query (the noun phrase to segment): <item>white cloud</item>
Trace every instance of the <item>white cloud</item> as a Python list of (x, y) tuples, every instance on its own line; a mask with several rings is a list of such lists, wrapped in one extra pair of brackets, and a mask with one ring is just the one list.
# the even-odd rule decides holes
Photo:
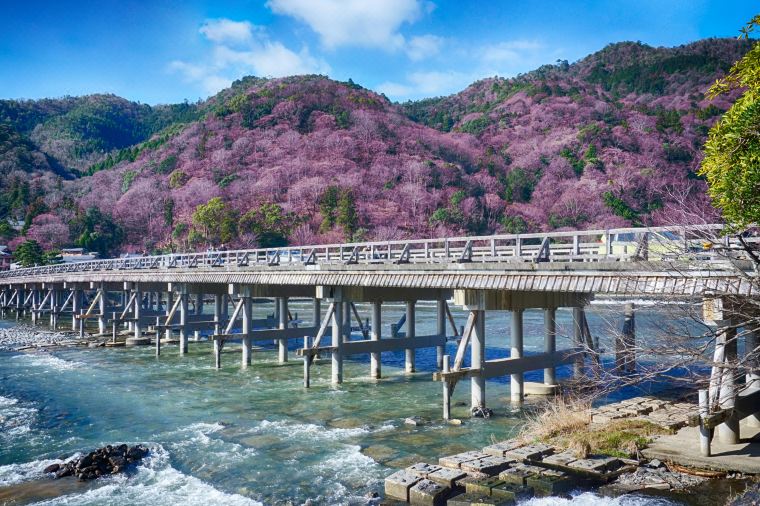
[(306, 46), (297, 52), (286, 47), (280, 42), (269, 39), (264, 28), (255, 26), (247, 22), (238, 22), (226, 19), (208, 21), (199, 29), (200, 34), (214, 44), (209, 55), (201, 62), (172, 61), (169, 65), (169, 70), (181, 74), (185, 81), (197, 83), (209, 94), (213, 94), (230, 85), (234, 79), (251, 74), (261, 77), (279, 77), (292, 75), (318, 73), (326, 74), (331, 70), (325, 61), (312, 56)]
[(418, 0), (386, 0), (378, 1), (356, 0), (269, 0), (267, 5), (275, 13), (290, 16), (305, 23), (319, 35), (324, 46), (331, 48), (350, 45), (395, 50), (402, 49), (405, 44), (405, 38), (398, 30), (403, 23), (413, 23), (425, 12), (429, 12), (432, 7), (431, 3)]
[(426, 97), (446, 95), (460, 91), (470, 84), (474, 79), (472, 74), (453, 71), (419, 71), (410, 73), (406, 77), (406, 83), (384, 82), (377, 86), (378, 91), (382, 92), (392, 99), (397, 100), (414, 99)]
[(212, 20), (207, 20), (200, 29), (200, 33), (204, 35), (209, 40), (216, 43), (225, 44), (242, 44), (252, 41), (254, 27), (250, 22), (246, 21), (239, 22), (227, 19), (214, 19)]
[(480, 58), (483, 62), (493, 64), (512, 63), (516, 63), (544, 49), (543, 44), (533, 41), (519, 40), (508, 41), (490, 45), (483, 47), (480, 51)]
[(419, 61), (438, 54), (445, 39), (434, 35), (413, 36), (409, 41), (406, 48), (406, 52), (409, 58), (413, 61)]

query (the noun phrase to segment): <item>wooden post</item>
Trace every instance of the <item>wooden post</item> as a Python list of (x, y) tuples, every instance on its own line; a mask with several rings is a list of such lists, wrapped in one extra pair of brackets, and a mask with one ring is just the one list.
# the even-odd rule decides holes
[[(406, 306), (406, 325), (407, 329), (406, 334), (406, 339), (415, 337), (415, 307), (416, 301), (407, 301)], [(415, 373), (415, 349), (405, 349), (405, 369), (406, 373)]]
[[(440, 299), (436, 301), (436, 334), (444, 338), (446, 337), (446, 299)], [(436, 366), (438, 370), (442, 370), (443, 364), (443, 357), (445, 353), (445, 344), (436, 347)]]
[[(443, 388), (443, 418), (448, 421), (451, 417), (451, 386), (448, 380), (444, 378), (442, 382)], [(450, 356), (444, 354), (442, 364), (442, 371), (446, 373), (450, 372)]]
[(332, 330), (332, 345), (334, 349), (332, 353), (332, 384), (340, 384), (343, 380), (343, 358), (342, 354), (343, 332), (343, 315), (344, 303), (337, 297), (334, 301), (334, 306)]
[[(556, 309), (552, 307), (544, 310), (545, 345), (545, 352), (547, 354), (556, 352)], [(556, 385), (556, 368), (552, 366), (544, 369), (544, 385)]]
[(241, 331), (243, 335), (242, 340), (242, 367), (247, 367), (251, 365), (252, 351), (251, 331), (252, 309), (252, 302), (250, 288), (246, 287), (243, 295), (242, 318), (242, 326)]
[[(523, 309), (516, 309), (511, 311), (511, 347), (510, 358), (515, 359), (523, 358)], [(524, 392), (524, 381), (523, 372), (511, 374), (510, 384), (511, 382), (510, 390), (511, 402), (519, 404), (523, 402)]]
[[(370, 339), (374, 341), (379, 341), (382, 337), (381, 311), (382, 307), (382, 301), (373, 301), (372, 306), (371, 321), (370, 326), (371, 330)], [(379, 379), (381, 376), (381, 352), (372, 352), (370, 355), (370, 377), (374, 379)]]
[[(288, 297), (281, 297), (278, 299), (279, 305), (279, 329), (284, 329), (288, 328)], [(287, 339), (280, 339), (278, 342), (278, 363), (286, 363), (288, 360), (288, 343)]]
[(700, 433), (700, 449), (702, 456), (708, 457), (711, 456), (711, 436), (712, 438), (711, 430), (705, 427), (704, 421), (709, 414), (709, 392), (705, 389), (701, 389), (699, 392), (699, 403), (700, 425), (699, 429)]
[[(474, 371), (482, 371), (485, 360), (485, 310), (480, 309), (471, 311), (475, 314), (475, 323), (472, 330), (471, 339), (471, 369)], [(473, 410), (480, 409), (485, 409), (485, 378), (480, 374), (476, 374), (471, 377), (471, 406)]]

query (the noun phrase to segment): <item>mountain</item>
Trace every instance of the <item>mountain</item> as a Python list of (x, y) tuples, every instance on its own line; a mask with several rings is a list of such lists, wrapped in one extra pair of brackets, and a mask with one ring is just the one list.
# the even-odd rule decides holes
[[(730, 105), (732, 96), (706, 101), (704, 91), (750, 48), (751, 41), (710, 39), (675, 48), (655, 48), (639, 43), (616, 43), (573, 64), (562, 61), (510, 79), (494, 77), (475, 82), (461, 93), (399, 105), (350, 81), (341, 83), (321, 76), (300, 76), (277, 79), (245, 78), (202, 103), (150, 107), (107, 95), (35, 101), (0, 101), (0, 216), (26, 220), (25, 234), (51, 247), (103, 236), (113, 240), (100, 249), (150, 250), (167, 247), (194, 248), (210, 242), (244, 246), (410, 237), (656, 224), (687, 220), (692, 213), (712, 214), (702, 180), (695, 174), (708, 129)], [(18, 180), (19, 173), (31, 174), (32, 188), (25, 197)], [(95, 230), (102, 221), (109, 230)]]

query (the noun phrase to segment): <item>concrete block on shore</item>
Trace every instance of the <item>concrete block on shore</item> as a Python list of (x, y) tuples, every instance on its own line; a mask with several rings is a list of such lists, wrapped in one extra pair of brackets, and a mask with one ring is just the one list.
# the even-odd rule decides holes
[(531, 476), (526, 479), (526, 485), (532, 488), (536, 494), (544, 496), (561, 494), (569, 491), (576, 486), (577, 482), (568, 476), (554, 476), (543, 473), (538, 476)]
[(505, 482), (497, 477), (491, 477), (489, 478), (481, 479), (473, 481), (466, 483), (465, 489), (467, 493), (479, 494), (487, 496), (491, 496), (491, 489), (495, 486)]
[(437, 465), (433, 465), (425, 463), (417, 463), (411, 466), (410, 466), (405, 469), (409, 473), (417, 475), (423, 478), (427, 478), (429, 474), (435, 471), (442, 469), (442, 467)]
[(453, 489), (456, 485), (457, 480), (459, 480), (467, 476), (463, 471), (440, 467), (438, 470), (431, 472), (427, 475), (427, 479), (448, 487)]
[(509, 465), (515, 462), (513, 459), (509, 459), (504, 457), (490, 456), (471, 461), (463, 462), (460, 467), (466, 472), (492, 476), (496, 475), (503, 470), (509, 467)]
[(566, 451), (565, 452), (557, 453), (546, 457), (542, 459), (541, 464), (544, 465), (555, 467), (565, 468), (571, 463), (579, 459), (577, 459), (572, 452)]
[(454, 469), (461, 469), (461, 463), (467, 462), (487, 457), (490, 456), (484, 453), (476, 451), (470, 451), (449, 456), (441, 457), (439, 459), (439, 464), (442, 466)]
[(507, 440), (483, 448), (483, 453), (495, 456), (502, 457), (508, 452), (526, 445), (525, 444), (516, 440)]
[(621, 467), (622, 463), (619, 459), (613, 458), (589, 458), (587, 459), (580, 459), (570, 463), (567, 467), (572, 470), (594, 475), (600, 475), (609, 471), (611, 471)]
[(126, 346), (137, 346), (150, 345), (152, 340), (148, 337), (130, 337), (125, 340)]
[(544, 457), (553, 453), (554, 453), (554, 448), (544, 444), (531, 444), (504, 453), (504, 457), (510, 459), (520, 462), (529, 461), (535, 461), (540, 460)]
[(529, 499), (534, 495), (533, 489), (529, 486), (518, 485), (513, 483), (503, 482), (491, 488), (491, 496), (504, 499), (509, 499), (517, 502)]
[(409, 502), (414, 505), (427, 506), (442, 506), (446, 503), (446, 499), (449, 493), (449, 488), (430, 480), (423, 479), (411, 487), (409, 491)]
[(385, 494), (389, 497), (407, 502), (409, 502), (409, 492), (412, 487), (422, 479), (414, 474), (410, 473), (405, 470), (401, 470), (389, 476), (385, 480)]

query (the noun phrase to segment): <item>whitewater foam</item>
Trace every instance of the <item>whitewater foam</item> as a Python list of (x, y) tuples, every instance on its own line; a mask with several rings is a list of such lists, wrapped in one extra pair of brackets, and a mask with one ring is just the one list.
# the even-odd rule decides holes
[(358, 437), (371, 432), (366, 426), (353, 428), (329, 428), (313, 424), (290, 423), (285, 421), (273, 421), (263, 420), (252, 432), (266, 433), (284, 436), (323, 440), (328, 441), (338, 441), (350, 438)]
[(85, 365), (81, 363), (72, 361), (68, 361), (48, 353), (23, 353), (23, 354), (12, 356), (13, 359), (22, 361), (36, 367), (44, 368), (45, 372), (56, 371), (65, 371), (78, 369)]
[(525, 506), (665, 506), (677, 504), (673, 502), (662, 498), (645, 497), (633, 495), (625, 495), (617, 497), (602, 497), (590, 492), (586, 492), (571, 496), (570, 498), (554, 497), (535, 498), (522, 503), (521, 504)]
[(34, 408), (20, 405), (17, 399), (8, 397), (0, 396), (0, 441), (9, 441), (29, 433), (36, 418), (38, 411)]

